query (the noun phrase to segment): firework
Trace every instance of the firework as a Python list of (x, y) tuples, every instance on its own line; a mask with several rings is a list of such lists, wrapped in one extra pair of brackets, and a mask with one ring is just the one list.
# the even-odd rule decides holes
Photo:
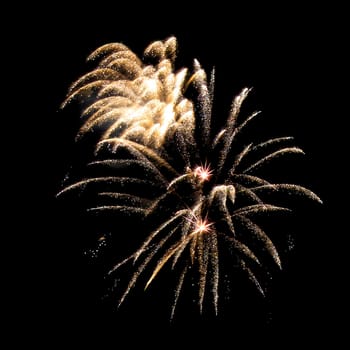
[[(291, 154), (304, 154), (301, 149), (290, 145), (292, 137), (281, 137), (241, 147), (237, 140), (242, 131), (260, 113), (254, 112), (244, 118), (239, 117), (241, 108), (251, 89), (245, 88), (233, 100), (229, 114), (221, 130), (215, 133), (212, 127), (214, 85), (215, 75), (213, 70), (209, 80), (196, 59), (191, 74), (188, 69), (174, 70), (177, 47), (176, 39), (172, 37), (166, 40), (154, 42), (146, 48), (142, 60), (123, 44), (115, 43), (104, 45), (92, 53), (87, 59), (96, 62), (96, 68), (79, 79), (71, 86), (63, 107), (76, 100), (82, 104), (82, 125), (77, 135), (77, 142), (89, 136), (96, 139), (96, 147), (83, 177), (67, 182), (57, 196), (94, 194), (97, 201), (87, 204), (86, 211), (97, 214), (111, 211), (117, 218), (125, 216), (140, 218), (141, 222), (153, 221), (153, 228), (145, 236), (140, 246), (110, 269), (109, 274), (114, 275), (124, 266), (128, 266), (131, 272), (129, 281), (119, 300), (120, 306), (138, 281), (140, 276), (149, 273), (144, 289), (149, 287), (166, 265), (170, 265), (178, 274), (171, 311), (172, 318), (190, 268), (198, 270), (198, 305), (201, 313), (205, 298), (210, 299), (217, 314), (220, 284), (220, 270), (225, 262), (220, 261), (220, 253), (224, 248), (233, 255), (241, 268), (263, 295), (264, 290), (256, 272), (263, 264), (256, 249), (261, 249), (268, 253), (278, 268), (283, 267), (277, 248), (270, 237), (255, 221), (256, 214), (288, 212), (290, 208), (272, 204), (266, 201), (267, 194), (274, 192), (283, 192), (302, 195), (320, 203), (320, 198), (311, 191), (299, 185), (270, 182), (258, 176), (255, 172), (279, 157)], [(197, 93), (194, 102), (185, 96), (190, 87)]]

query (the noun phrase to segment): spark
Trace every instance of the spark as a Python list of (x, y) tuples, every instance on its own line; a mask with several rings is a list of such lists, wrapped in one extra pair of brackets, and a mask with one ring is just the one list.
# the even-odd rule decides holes
[(210, 227), (214, 224), (212, 223), (207, 223), (209, 222), (205, 219), (198, 219), (196, 223), (195, 224), (195, 228), (193, 232), (196, 233), (198, 233), (197, 232), (201, 234), (205, 233), (209, 233), (211, 231)]
[(213, 172), (208, 165), (204, 165), (206, 166), (198, 166), (195, 168), (193, 172), (195, 177), (198, 177), (200, 182), (202, 182), (209, 181), (210, 177), (211, 177)]

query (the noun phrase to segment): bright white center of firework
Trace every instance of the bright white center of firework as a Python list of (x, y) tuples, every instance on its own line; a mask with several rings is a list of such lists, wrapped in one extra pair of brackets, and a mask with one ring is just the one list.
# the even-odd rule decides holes
[(201, 182), (208, 181), (211, 175), (211, 171), (208, 166), (198, 166), (194, 171), (194, 175), (198, 177), (199, 178)]
[(199, 219), (198, 221), (197, 219), (196, 225), (195, 232), (202, 233), (206, 233), (210, 231), (210, 227), (212, 224), (213, 223), (208, 223), (207, 220), (205, 220)]

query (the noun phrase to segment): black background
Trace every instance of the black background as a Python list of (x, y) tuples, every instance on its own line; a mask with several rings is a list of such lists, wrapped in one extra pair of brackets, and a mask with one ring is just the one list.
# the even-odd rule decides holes
[[(21, 128), (25, 137), (18, 145), (21, 158), (19, 176), (25, 208), (14, 225), (19, 228), (21, 240), (24, 244), (19, 255), (25, 259), (15, 274), (18, 286), (19, 311), (14, 319), (15, 329), (25, 329), (26, 336), (42, 343), (87, 344), (96, 340), (100, 345), (96, 348), (121, 347), (122, 340), (157, 347), (192, 344), (204, 345), (211, 342), (221, 349), (226, 344), (233, 348), (243, 340), (247, 344), (279, 344), (281, 348), (293, 341), (299, 344), (339, 339), (337, 333), (341, 333), (340, 320), (336, 315), (342, 293), (340, 285), (341, 276), (340, 233), (331, 218), (334, 198), (334, 171), (337, 167), (337, 132), (341, 117), (337, 107), (343, 101), (337, 84), (342, 78), (341, 59), (343, 24), (338, 10), (323, 8), (306, 9), (301, 7), (236, 9), (219, 7), (191, 9), (175, 4), (162, 5), (158, 14), (154, 4), (140, 8), (137, 4), (111, 5), (100, 3), (75, 10), (62, 4), (38, 9), (43, 15), (28, 16), (26, 24), (22, 29), (21, 53), (25, 52), (26, 61), (15, 55), (26, 86)], [(81, 241), (84, 237), (84, 228), (59, 211), (54, 197), (70, 164), (75, 134), (79, 124), (78, 117), (59, 112), (59, 106), (65, 96), (68, 86), (88, 69), (85, 59), (95, 48), (109, 42), (122, 42), (140, 55), (150, 41), (167, 38), (171, 35), (177, 36), (179, 48), (177, 67), (190, 66), (193, 59), (197, 57), (208, 73), (214, 65), (217, 73), (216, 100), (223, 119), (233, 96), (246, 86), (255, 88), (248, 103), (252, 110), (261, 109), (266, 123), (262, 132), (274, 136), (294, 135), (297, 144), (308, 154), (295, 170), (299, 182), (316, 192), (325, 202), (322, 208), (305, 206), (300, 214), (296, 244), (285, 270), (273, 284), (273, 296), (267, 307), (254, 297), (250, 303), (249, 295), (242, 293), (236, 305), (217, 317), (188, 316), (183, 312), (177, 321), (170, 324), (159, 309), (162, 301), (147, 306), (137, 305), (115, 315), (101, 308), (97, 300), (94, 271), (81, 256)]]

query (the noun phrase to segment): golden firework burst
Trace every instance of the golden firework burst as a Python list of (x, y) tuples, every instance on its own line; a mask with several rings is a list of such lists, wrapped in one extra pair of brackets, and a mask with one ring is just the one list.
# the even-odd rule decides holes
[[(96, 213), (109, 211), (126, 216), (138, 215), (146, 221), (157, 213), (159, 223), (147, 234), (139, 248), (111, 268), (108, 274), (113, 275), (123, 266), (131, 266), (131, 277), (119, 300), (121, 305), (143, 273), (151, 270), (145, 289), (153, 282), (165, 265), (171, 261), (174, 269), (180, 260), (185, 261), (179, 271), (171, 313), (172, 318), (190, 266), (198, 267), (198, 305), (202, 312), (205, 295), (211, 298), (216, 313), (218, 309), (220, 282), (219, 266), (230, 262), (219, 262), (220, 250), (227, 249), (233, 253), (240, 266), (261, 293), (265, 291), (255, 272), (263, 263), (258, 257), (257, 249), (264, 249), (280, 269), (282, 264), (278, 250), (270, 237), (254, 220), (256, 214), (287, 212), (290, 208), (269, 203), (264, 194), (272, 192), (286, 192), (290, 194), (299, 194), (321, 203), (320, 198), (310, 190), (296, 184), (272, 183), (255, 174), (257, 170), (282, 156), (293, 154), (303, 154), (302, 149), (290, 145), (292, 137), (278, 137), (256, 144), (240, 147), (236, 138), (259, 113), (254, 112), (244, 118), (239, 118), (242, 105), (251, 90), (246, 87), (233, 99), (230, 112), (222, 129), (216, 133), (212, 130), (214, 70), (209, 81), (199, 62), (195, 59), (192, 73), (186, 68), (175, 71), (174, 66), (177, 48), (176, 38), (172, 37), (163, 41), (152, 42), (144, 51), (144, 59), (140, 58), (123, 44), (115, 43), (104, 45), (92, 53), (88, 59), (97, 63), (96, 68), (79, 79), (71, 86), (63, 107), (77, 99), (84, 107), (81, 115), (83, 123), (77, 135), (77, 142), (88, 134), (96, 134), (98, 139), (92, 161), (87, 164), (87, 169), (94, 169), (94, 175), (74, 180), (64, 186), (57, 196), (63, 198), (69, 193), (96, 193), (99, 199), (96, 205), (90, 203), (86, 210)], [(188, 86), (193, 86), (199, 99), (192, 101), (185, 96)], [(237, 200), (242, 196), (247, 204), (242, 205)], [(241, 226), (245, 228), (244, 235), (237, 233)], [(249, 245), (252, 240), (260, 244)], [(263, 156), (256, 160), (256, 154)]]

